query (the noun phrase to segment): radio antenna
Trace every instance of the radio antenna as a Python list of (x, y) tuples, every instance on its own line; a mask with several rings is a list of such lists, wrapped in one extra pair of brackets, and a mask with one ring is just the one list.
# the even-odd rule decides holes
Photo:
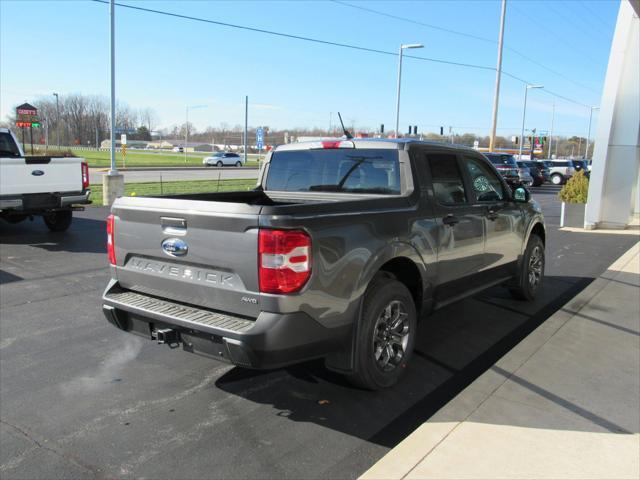
[(343, 132), (347, 139), (353, 139), (353, 135), (345, 128), (340, 112), (338, 112), (338, 116), (342, 127)]

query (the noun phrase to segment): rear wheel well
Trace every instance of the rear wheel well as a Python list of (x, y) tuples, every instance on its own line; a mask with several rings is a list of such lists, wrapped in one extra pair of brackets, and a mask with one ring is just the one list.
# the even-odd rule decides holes
[(417, 312), (421, 311), (423, 293), (422, 280), (419, 270), (415, 263), (411, 260), (405, 257), (398, 257), (389, 261), (380, 267), (378, 275), (385, 275), (395, 279), (405, 285), (410, 292), (414, 301)]

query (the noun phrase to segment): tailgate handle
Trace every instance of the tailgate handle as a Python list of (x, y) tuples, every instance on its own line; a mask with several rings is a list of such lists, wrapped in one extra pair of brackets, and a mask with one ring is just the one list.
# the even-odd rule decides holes
[(169, 217), (160, 217), (162, 230), (165, 234), (174, 235), (182, 235), (186, 234), (187, 226), (186, 219)]

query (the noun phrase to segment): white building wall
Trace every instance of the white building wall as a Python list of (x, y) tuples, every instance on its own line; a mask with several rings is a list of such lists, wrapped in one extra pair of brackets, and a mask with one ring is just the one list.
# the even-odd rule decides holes
[(611, 50), (601, 103), (598, 124), (596, 131), (593, 161), (585, 221), (585, 228), (624, 228), (631, 220), (633, 212), (640, 210), (639, 189), (640, 157), (640, 22), (637, 14), (632, 6), (631, 1), (623, 0), (621, 3)]

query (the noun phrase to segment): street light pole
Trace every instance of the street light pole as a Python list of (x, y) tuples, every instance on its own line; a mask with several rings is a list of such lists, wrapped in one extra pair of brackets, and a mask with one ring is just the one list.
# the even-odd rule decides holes
[(492, 116), (492, 124), (489, 145), (489, 151), (493, 151), (494, 149), (497, 121), (499, 97), (501, 76), (503, 44), (504, 28), (506, 12), (506, 0), (502, 0), (500, 27), (499, 35), (498, 52), (494, 98)]
[(59, 151), (60, 149), (60, 141), (59, 124), (60, 120), (59, 105), (59, 97), (58, 93), (53, 93), (53, 97), (54, 95), (56, 99), (56, 125), (57, 143), (57, 147)]
[(401, 44), (399, 50), (398, 76), (397, 81), (397, 91), (396, 114), (395, 137), (398, 138), (399, 136), (399, 120), (400, 104), (401, 82), (402, 63), (403, 55), (403, 50), (406, 49), (423, 48), (423, 44)]
[(519, 160), (522, 160), (522, 156), (524, 139), (525, 119), (526, 115), (527, 95), (529, 89), (540, 88), (545, 88), (541, 85), (531, 85), (527, 84), (525, 87), (524, 103), (523, 110), (522, 124), (520, 140), (519, 151)]
[(189, 124), (188, 126), (189, 121), (188, 118), (189, 108), (190, 107), (186, 106), (186, 113), (185, 134), (185, 141), (183, 150), (184, 158), (184, 162), (186, 165), (187, 161), (187, 154), (186, 156), (188, 137), (188, 132)]
[(555, 102), (554, 100), (552, 107), (552, 113), (551, 126), (549, 138), (548, 155), (548, 156), (551, 160), (552, 156), (551, 151), (552, 147), (553, 135), (554, 124), (555, 114)]
[(245, 96), (245, 116), (244, 133), (244, 137), (243, 141), (244, 145), (244, 162), (245, 166), (246, 166), (248, 158), (248, 151), (247, 153), (248, 145), (248, 96), (249, 95)]
[(191, 106), (187, 105), (186, 108), (186, 112), (185, 135), (185, 142), (183, 147), (184, 161), (185, 165), (187, 162), (187, 148), (189, 129), (189, 110), (192, 109), (202, 108), (206, 108), (206, 105), (193, 105)]
[(110, 144), (110, 168), (109, 175), (117, 175), (116, 156), (116, 145), (115, 141), (116, 119), (115, 92), (115, 7), (114, 0), (110, 0), (110, 5), (110, 117), (110, 135), (111, 139)]
[(588, 133), (586, 141), (586, 144), (585, 159), (588, 159), (589, 150), (590, 138), (591, 127), (592, 123), (592, 119), (593, 111), (599, 109), (600, 107), (595, 106), (591, 106), (590, 109), (590, 115), (589, 120)]

